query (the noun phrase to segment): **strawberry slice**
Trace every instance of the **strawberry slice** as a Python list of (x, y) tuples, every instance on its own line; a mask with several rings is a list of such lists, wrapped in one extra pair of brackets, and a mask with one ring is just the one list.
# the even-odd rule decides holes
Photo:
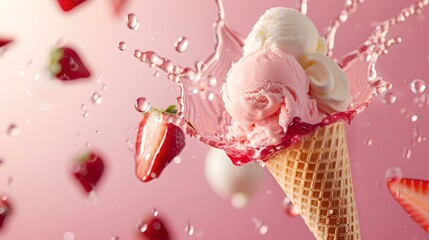
[(393, 196), (399, 203), (414, 221), (419, 225), (427, 232), (429, 232), (429, 181), (415, 179), (401, 178), (396, 178), (387, 180), (387, 185), (390, 192)]
[(91, 151), (80, 156), (77, 160), (73, 168), (73, 175), (80, 183), (86, 192), (89, 193), (94, 190), (96, 185), (99, 181), (103, 173), (104, 169), (104, 164), (102, 158), (95, 152)]
[(82, 3), (86, 1), (87, 0), (58, 0), (58, 3), (64, 12), (66, 12), (70, 11)]
[(13, 41), (12, 39), (6, 39), (0, 38), (0, 48), (4, 46), (5, 46)]
[(136, 175), (141, 181), (148, 182), (154, 178), (159, 177), (164, 168), (171, 162), (173, 158), (179, 154), (185, 145), (185, 139), (183, 131), (178, 127), (171, 123), (167, 123), (163, 116), (166, 114), (174, 114), (177, 112), (175, 106), (171, 106), (164, 111), (152, 110), (145, 114), (139, 126), (136, 143), (135, 164), (135, 171)]
[(152, 216), (138, 226), (138, 234), (140, 239), (145, 240), (171, 240), (170, 235), (165, 223), (164, 222), (162, 218), (161, 218), (157, 215), (152, 215)]
[(118, 16), (124, 11), (126, 4), (127, 6), (128, 0), (111, 0), (111, 2), (113, 6), (113, 10), (115, 15)]
[(51, 74), (60, 80), (65, 81), (73, 80), (81, 78), (87, 78), (91, 75), (88, 69), (86, 68), (81, 59), (75, 50), (69, 47), (61, 47), (54, 50), (51, 54), (51, 58), (49, 67)]
[(8, 201), (8, 199), (6, 195), (0, 195), (0, 229), (2, 228), (4, 223), (6, 219), (11, 213), (11, 207)]

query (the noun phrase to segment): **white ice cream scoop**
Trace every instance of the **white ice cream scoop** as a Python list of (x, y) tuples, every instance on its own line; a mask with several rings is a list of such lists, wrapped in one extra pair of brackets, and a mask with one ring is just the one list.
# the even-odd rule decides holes
[(207, 154), (205, 164), (205, 175), (207, 181), (215, 193), (220, 196), (231, 200), (231, 203), (234, 207), (239, 208), (246, 206), (251, 196), (256, 192), (262, 181), (263, 177), (263, 168), (259, 167), (254, 161), (241, 166), (235, 166), (231, 161), (224, 151), (212, 147)]
[(269, 50), (277, 48), (286, 53), (294, 55), (299, 62), (305, 54), (317, 52), (324, 54), (326, 51), (326, 42), (324, 38), (319, 36), (318, 30), (310, 19), (306, 16), (294, 9), (281, 7), (277, 7), (269, 9), (263, 14), (255, 25), (245, 41), (243, 49), (243, 55), (247, 55), (264, 49)]

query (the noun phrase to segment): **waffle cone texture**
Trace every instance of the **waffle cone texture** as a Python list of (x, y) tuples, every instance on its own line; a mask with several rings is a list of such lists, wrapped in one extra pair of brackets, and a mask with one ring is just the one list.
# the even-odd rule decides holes
[(299, 211), (302, 218), (317, 240), (356, 240), (360, 239), (358, 216), (353, 189), (350, 164), (344, 124), (342, 121), (320, 128), (306, 136), (298, 142), (270, 158), (265, 164), (293, 204)]

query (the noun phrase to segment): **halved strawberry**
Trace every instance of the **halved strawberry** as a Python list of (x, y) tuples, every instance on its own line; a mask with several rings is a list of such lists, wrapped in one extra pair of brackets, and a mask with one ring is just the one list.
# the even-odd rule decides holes
[(111, 0), (111, 2), (113, 6), (113, 10), (115, 15), (118, 16), (122, 13), (124, 9), (128, 2), (128, 0)]
[(141, 223), (138, 227), (138, 231), (139, 239), (146, 240), (171, 240), (170, 235), (165, 223), (164, 222), (158, 215), (151, 215), (146, 221)]
[(86, 78), (90, 77), (91, 73), (89, 71), (83, 63), (81, 59), (75, 50), (70, 47), (61, 47), (54, 50), (51, 54), (51, 58), (49, 68), (53, 76), (60, 80), (65, 81), (73, 80), (81, 78)]
[(59, 4), (63, 11), (67, 12), (72, 10), (73, 9), (77, 6), (86, 1), (87, 0), (58, 0), (58, 4)]
[(91, 151), (80, 156), (74, 165), (73, 170), (73, 176), (80, 182), (84, 189), (88, 193), (93, 191), (96, 185), (100, 179), (103, 173), (104, 169), (104, 164), (102, 159), (99, 154), (95, 153), (96, 152)]
[(171, 123), (167, 123), (164, 118), (164, 114), (175, 114), (175, 108), (171, 106), (164, 111), (152, 110), (145, 114), (139, 126), (136, 143), (135, 164), (135, 172), (137, 177), (144, 182), (148, 182), (154, 178), (159, 177), (164, 168), (171, 162), (173, 158), (177, 156), (185, 146), (185, 139), (183, 131), (178, 127)]
[(8, 201), (8, 199), (6, 195), (0, 195), (0, 229), (2, 228), (4, 223), (6, 219), (11, 213), (11, 207)]
[(6, 39), (0, 38), (0, 48), (4, 46), (5, 46), (13, 41), (12, 39)]
[(387, 185), (390, 192), (393, 196), (400, 204), (413, 220), (419, 225), (426, 231), (429, 232), (429, 181), (413, 179), (403, 178), (396, 178), (387, 180)]

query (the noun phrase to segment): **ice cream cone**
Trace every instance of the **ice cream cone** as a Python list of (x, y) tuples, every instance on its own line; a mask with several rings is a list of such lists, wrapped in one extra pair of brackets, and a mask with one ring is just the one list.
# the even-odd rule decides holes
[(307, 226), (313, 233), (317, 240), (355, 240), (360, 239), (358, 216), (353, 189), (350, 164), (346, 139), (344, 122), (337, 122), (314, 131), (295, 144), (271, 157), (265, 164), (293, 204), (299, 211)]

